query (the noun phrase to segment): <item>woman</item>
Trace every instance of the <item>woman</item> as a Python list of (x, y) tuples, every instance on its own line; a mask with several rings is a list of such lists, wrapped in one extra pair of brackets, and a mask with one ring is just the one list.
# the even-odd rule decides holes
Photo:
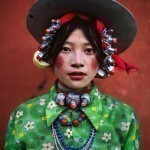
[[(41, 68), (48, 68), (51, 66), (53, 72), (58, 79), (51, 88), (50, 92), (39, 97), (30, 100), (17, 107), (12, 114), (9, 124), (6, 138), (5, 149), (53, 149), (78, 150), (82, 149), (87, 150), (91, 149), (96, 150), (103, 150), (107, 149), (111, 150), (126, 149), (124, 150), (140, 149), (138, 125), (136, 117), (132, 108), (124, 103), (98, 91), (93, 82), (94, 77), (104, 78), (113, 74), (115, 68), (124, 70), (128, 72), (132, 69), (137, 69), (137, 68), (124, 62), (116, 53), (116, 49), (111, 47), (118, 41), (118, 54), (127, 48), (132, 42), (136, 32), (136, 25), (133, 16), (123, 7), (119, 3), (112, 1), (95, 0), (81, 1), (75, 0), (71, 2), (67, 0), (54, 1), (52, 0), (40, 0), (33, 5), (29, 12), (27, 23), (28, 28), (32, 35), (41, 43), (37, 51), (34, 56), (34, 61), (35, 65)], [(110, 27), (114, 27), (115, 31), (118, 31), (117, 39), (112, 37)], [(116, 18), (119, 12), (126, 16), (117, 22), (118, 18)], [(39, 38), (42, 33), (45, 28), (47, 33), (42, 37), (43, 43)], [(49, 23), (48, 18), (53, 18), (57, 18)], [(56, 7), (61, 6), (60, 10), (56, 12)], [(124, 31), (125, 28), (129, 30)], [(112, 18), (114, 19), (111, 23)]]

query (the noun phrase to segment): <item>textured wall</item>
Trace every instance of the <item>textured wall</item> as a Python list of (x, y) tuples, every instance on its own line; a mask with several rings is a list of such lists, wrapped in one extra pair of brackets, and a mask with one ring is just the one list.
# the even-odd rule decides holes
[[(0, 143), (2, 147), (4, 139), (7, 125), (9, 117), (13, 109), (26, 100), (30, 99), (31, 97), (39, 95), (47, 91), (52, 84), (55, 78), (50, 71), (42, 71), (37, 69), (32, 63), (32, 58), (35, 51), (38, 45), (34, 39), (30, 36), (27, 30), (25, 25), (26, 15), (30, 6), (35, 0), (26, 0), (22, 1), (16, 0), (10, 0), (4, 1), (1, 0), (0, 11), (0, 29), (1, 33), (0, 40), (1, 49), (0, 54)], [(150, 122), (150, 110), (149, 108), (150, 104), (149, 97), (150, 89), (149, 91), (150, 83), (150, 70), (149, 72), (150, 59), (149, 49), (150, 43), (149, 33), (150, 21), (150, 0), (132, 0), (128, 1), (124, 0), (118, 0), (130, 9), (134, 15), (137, 21), (138, 27), (138, 33), (136, 38), (132, 46), (127, 51), (122, 54), (122, 56), (126, 61), (137, 65), (141, 71), (139, 76), (137, 72), (129, 75), (123, 72), (117, 72), (114, 76), (104, 80), (96, 80), (98, 87), (104, 92), (122, 100), (134, 108), (138, 116), (141, 130), (143, 150), (147, 150), (150, 146), (150, 130), (149, 126)], [(41, 91), (40, 83), (42, 83), (46, 83)]]

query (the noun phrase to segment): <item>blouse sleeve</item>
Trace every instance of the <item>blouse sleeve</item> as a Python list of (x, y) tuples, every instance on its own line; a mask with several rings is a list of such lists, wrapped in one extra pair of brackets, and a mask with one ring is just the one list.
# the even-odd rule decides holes
[(131, 120), (129, 128), (128, 133), (126, 140), (125, 144), (124, 142), (124, 148), (122, 149), (127, 150), (139, 150), (141, 149), (140, 140), (139, 126), (138, 123), (135, 113), (133, 112), (131, 116), (132, 120)]
[(5, 141), (4, 149), (7, 150), (19, 150), (20, 149), (18, 143), (17, 145), (17, 141), (15, 139), (15, 111), (14, 111), (11, 116), (8, 124), (6, 136)]

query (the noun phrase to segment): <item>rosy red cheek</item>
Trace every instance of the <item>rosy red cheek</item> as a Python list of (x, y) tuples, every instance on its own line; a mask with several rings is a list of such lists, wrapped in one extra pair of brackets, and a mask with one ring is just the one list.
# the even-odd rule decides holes
[(61, 68), (63, 66), (64, 60), (62, 56), (58, 56), (56, 60), (55, 65), (57, 68)]
[(98, 67), (98, 63), (97, 59), (93, 58), (91, 62), (91, 66), (93, 70), (97, 69)]

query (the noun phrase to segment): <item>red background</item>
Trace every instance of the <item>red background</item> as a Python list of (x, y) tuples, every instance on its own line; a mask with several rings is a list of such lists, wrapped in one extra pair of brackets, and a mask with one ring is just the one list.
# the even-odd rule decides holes
[[(26, 17), (28, 10), (35, 0), (6, 0), (8, 1), (1, 0), (0, 7), (0, 32), (1, 30), (0, 43), (1, 48), (0, 55), (0, 144), (2, 148), (4, 140), (7, 124), (11, 113), (15, 107), (34, 96), (37, 96), (49, 90), (50, 87), (54, 81), (55, 78), (49, 70), (45, 71), (37, 69), (33, 64), (32, 61), (33, 54), (37, 48), (38, 44), (30, 35), (27, 30), (25, 25)], [(124, 0), (118, 0), (123, 4), (132, 12), (136, 19), (138, 27), (138, 33), (132, 46), (125, 52), (120, 56), (128, 62), (135, 64), (140, 68), (140, 75), (137, 73), (132, 73), (129, 75), (123, 72), (117, 72), (115, 75), (104, 80), (96, 80), (96, 83), (101, 91), (102, 91), (124, 101), (126, 103), (132, 106), (135, 110), (137, 114), (139, 121), (141, 131), (142, 141), (142, 146), (144, 150), (148, 150), (150, 146), (150, 126), (149, 128), (150, 120), (150, 104), (149, 97), (150, 89), (149, 91), (150, 83), (150, 69), (149, 71), (150, 59), (149, 49), (150, 43), (149, 33), (150, 21), (150, 0), (132, 0), (128, 1)], [(47, 81), (42, 90), (38, 90), (40, 83)]]

